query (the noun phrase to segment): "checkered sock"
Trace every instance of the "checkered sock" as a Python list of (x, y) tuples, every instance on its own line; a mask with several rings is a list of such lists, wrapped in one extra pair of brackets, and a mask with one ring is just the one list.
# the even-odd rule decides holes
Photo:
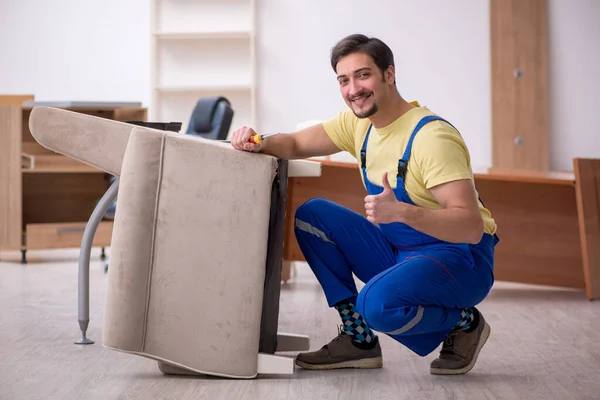
[(465, 308), (461, 310), (461, 318), (456, 324), (454, 328), (455, 331), (464, 330), (471, 331), (471, 328), (475, 328), (477, 324), (478, 318), (478, 311), (474, 306), (469, 308)]
[(344, 329), (344, 333), (352, 337), (354, 343), (360, 346), (361, 345), (368, 346), (375, 345), (375, 341), (376, 337), (375, 332), (368, 327), (363, 318), (358, 312), (355, 307), (354, 304), (347, 300), (344, 300), (334, 305), (337, 310), (342, 320)]

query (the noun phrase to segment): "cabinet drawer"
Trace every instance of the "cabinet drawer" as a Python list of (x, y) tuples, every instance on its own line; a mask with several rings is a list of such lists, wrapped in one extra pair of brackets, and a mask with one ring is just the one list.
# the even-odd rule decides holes
[[(26, 241), (25, 245), (27, 249), (45, 249), (68, 248), (75, 248), (80, 247), (86, 223), (59, 223), (37, 224), (30, 224), (26, 225)], [(103, 221), (99, 225), (94, 237), (93, 247), (106, 247), (110, 246), (112, 233), (113, 221)]]

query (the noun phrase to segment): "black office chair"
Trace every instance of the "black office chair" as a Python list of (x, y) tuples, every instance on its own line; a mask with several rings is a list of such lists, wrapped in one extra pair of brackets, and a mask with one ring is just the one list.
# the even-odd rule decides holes
[(198, 136), (208, 139), (217, 140), (223, 140), (227, 139), (234, 113), (234, 111), (229, 100), (222, 96), (214, 96), (199, 99), (193, 110), (186, 133), (187, 134)]

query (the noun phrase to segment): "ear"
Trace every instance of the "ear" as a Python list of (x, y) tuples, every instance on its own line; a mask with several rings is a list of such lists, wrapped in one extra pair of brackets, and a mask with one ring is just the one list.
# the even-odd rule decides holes
[(385, 76), (386, 83), (390, 85), (393, 85), (395, 81), (395, 70), (394, 66), (390, 65), (385, 72), (384, 76)]

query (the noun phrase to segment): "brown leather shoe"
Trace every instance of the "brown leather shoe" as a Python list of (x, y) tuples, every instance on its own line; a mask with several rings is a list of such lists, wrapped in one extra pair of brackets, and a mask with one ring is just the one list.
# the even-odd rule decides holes
[(317, 351), (298, 354), (296, 358), (296, 364), (304, 369), (317, 370), (323, 370), (349, 368), (369, 369), (382, 367), (382, 353), (378, 338), (375, 339), (375, 346), (371, 349), (361, 349), (352, 344), (352, 337), (346, 334), (342, 330), (337, 337)]
[(479, 311), (479, 320), (476, 328), (471, 333), (464, 330), (452, 332), (445, 338), (439, 357), (432, 361), (430, 368), (430, 373), (440, 375), (455, 375), (467, 373), (474, 367), (479, 353), (490, 335), (491, 329)]

